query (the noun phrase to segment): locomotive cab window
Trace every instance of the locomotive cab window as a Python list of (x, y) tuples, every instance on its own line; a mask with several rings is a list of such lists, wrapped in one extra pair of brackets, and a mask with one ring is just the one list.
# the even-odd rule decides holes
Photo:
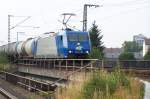
[(79, 41), (87, 41), (88, 39), (88, 35), (84, 34), (80, 34), (82, 35), (79, 35)]
[(87, 34), (79, 34), (75, 33), (77, 34), (68, 34), (68, 35), (67, 38), (68, 36), (68, 41), (88, 41), (89, 38)]
[(76, 34), (68, 34), (67, 38), (68, 36), (68, 41), (78, 41), (78, 35)]

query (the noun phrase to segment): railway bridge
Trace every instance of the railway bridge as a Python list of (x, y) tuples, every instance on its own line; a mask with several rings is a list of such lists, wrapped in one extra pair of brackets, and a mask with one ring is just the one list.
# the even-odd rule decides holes
[(132, 72), (139, 75), (149, 76), (150, 74), (150, 60), (121, 60), (123, 61), (115, 60), (107, 60), (89, 59), (35, 59), (23, 58), (25, 59), (20, 59), (16, 62), (18, 62), (16, 65), (19, 72), (26, 74), (30, 74), (42, 76), (55, 78), (62, 79), (68, 79), (69, 77), (77, 72), (86, 71), (86, 72), (88, 71), (100, 69), (104, 69), (109, 71), (113, 71), (114, 69), (114, 68), (118, 67), (122, 70), (128, 73), (128, 72)]
[[(4, 78), (9, 81), (13, 82), (16, 84), (20, 85), (28, 89), (33, 90), (39, 91), (43, 92), (51, 90), (55, 90), (56, 86), (62, 85), (68, 81), (72, 80), (73, 77), (74, 79), (75, 74), (80, 73), (85, 73), (90, 72), (94, 70), (98, 70), (103, 69), (107, 70), (110, 72), (114, 70), (118, 65), (119, 67), (119, 68), (127, 73), (133, 73), (138, 75), (139, 76), (150, 76), (150, 62), (148, 59), (147, 61), (141, 60), (127, 60), (121, 61), (117, 60), (108, 61), (108, 60), (88, 59), (37, 59), (23, 58), (25, 59), (21, 59), (17, 60), (17, 62), (15, 66), (16, 72), (13, 71), (13, 73), (8, 72), (4, 72), (2, 73), (6, 76)], [(13, 78), (17, 79), (15, 81), (12, 79), (11, 81), (11, 78)]]

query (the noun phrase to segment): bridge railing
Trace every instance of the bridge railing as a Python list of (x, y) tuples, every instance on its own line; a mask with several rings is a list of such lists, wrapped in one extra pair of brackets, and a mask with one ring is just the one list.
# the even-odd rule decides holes
[(19, 59), (18, 61), (18, 65), (34, 66), (42, 68), (57, 69), (61, 69), (59, 70), (63, 69), (64, 71), (64, 69), (68, 70), (72, 69), (74, 70), (84, 66), (88, 64), (89, 62), (94, 61), (96, 62), (92, 64), (94, 66), (92, 67), (99, 68), (113, 68), (117, 66), (120, 66), (120, 68), (129, 69), (127, 68), (143, 69), (150, 69), (150, 60), (106, 60), (90, 59)]
[(117, 66), (121, 67), (119, 68), (128, 69), (133, 69), (131, 68), (136, 69), (150, 69), (150, 60), (98, 60), (95, 65), (96, 68), (115, 68)]

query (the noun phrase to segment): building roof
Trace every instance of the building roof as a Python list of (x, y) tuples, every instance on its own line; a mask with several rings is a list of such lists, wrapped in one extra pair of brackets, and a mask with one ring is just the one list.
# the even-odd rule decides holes
[(137, 34), (139, 35), (134, 35), (133, 38), (147, 38), (142, 34)]
[(122, 48), (105, 48), (104, 51), (104, 53), (121, 53), (123, 51)]
[(145, 45), (150, 45), (150, 38), (146, 38), (145, 41)]

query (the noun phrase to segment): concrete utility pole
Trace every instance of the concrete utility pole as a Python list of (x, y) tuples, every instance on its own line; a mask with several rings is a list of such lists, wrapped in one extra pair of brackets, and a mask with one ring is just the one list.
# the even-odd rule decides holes
[(95, 8), (100, 6), (98, 5), (86, 4), (84, 4), (83, 17), (83, 31), (87, 31), (87, 7), (91, 8), (89, 7), (95, 7)]

